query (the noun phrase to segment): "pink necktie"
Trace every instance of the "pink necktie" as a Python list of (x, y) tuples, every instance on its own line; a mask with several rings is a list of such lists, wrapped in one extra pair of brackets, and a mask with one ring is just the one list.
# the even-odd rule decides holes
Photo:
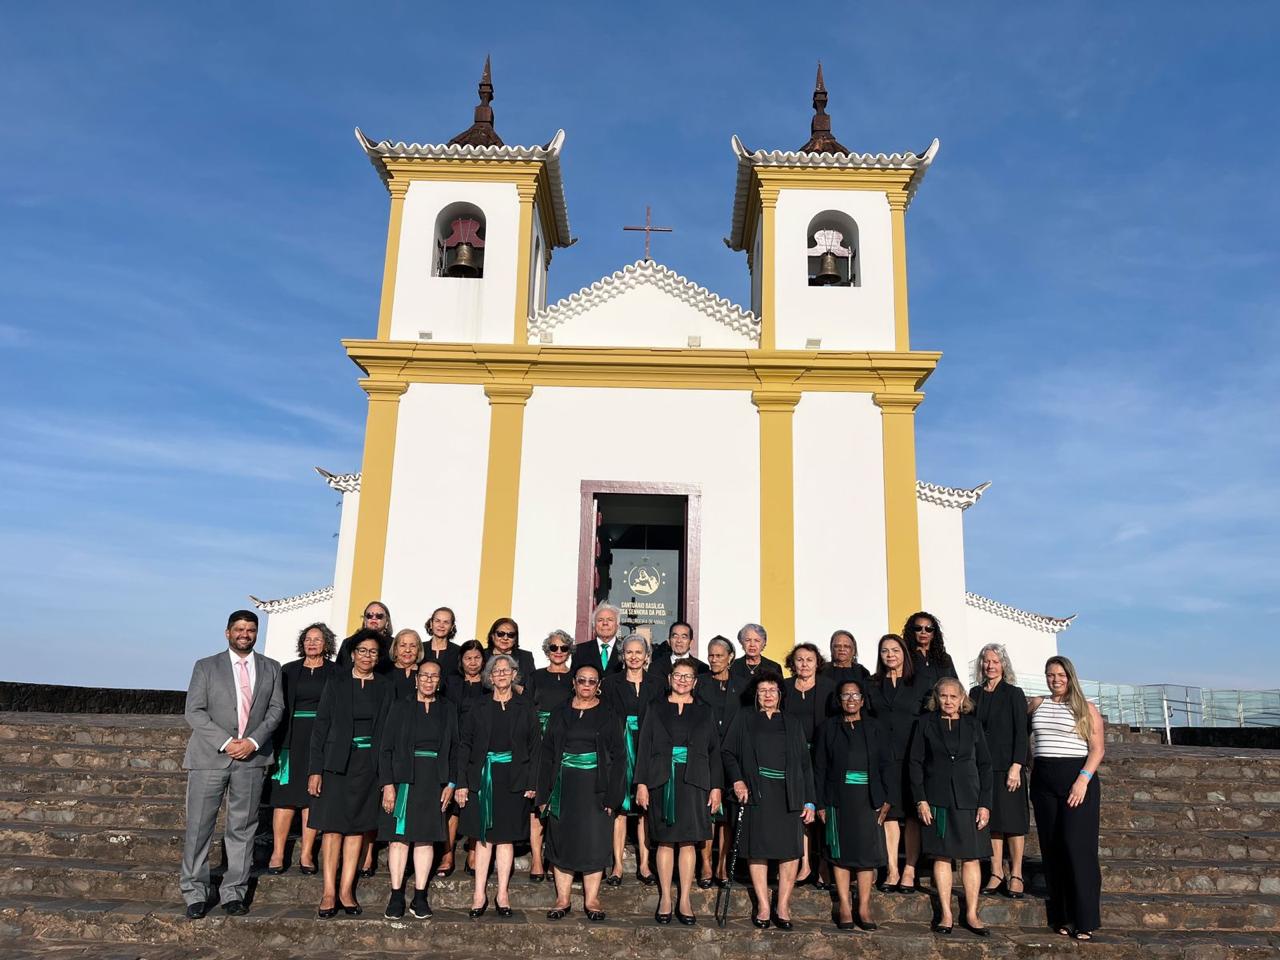
[(240, 674), (239, 683), (240, 687), (239, 706), (239, 736), (243, 737), (246, 732), (252, 700), (252, 693), (249, 681), (248, 664), (247, 658), (239, 660)]

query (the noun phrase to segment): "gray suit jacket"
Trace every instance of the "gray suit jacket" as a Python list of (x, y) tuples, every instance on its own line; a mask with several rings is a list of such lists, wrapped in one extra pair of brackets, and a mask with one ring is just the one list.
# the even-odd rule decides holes
[[(192, 731), (183, 762), (184, 769), (226, 769), (234, 761), (219, 749), (238, 733), (238, 711), (237, 686), (227, 649), (196, 662), (187, 693), (185, 718)], [(272, 733), (283, 718), (284, 704), (280, 665), (275, 661), (254, 652), (255, 687), (246, 736), (260, 745), (258, 751), (242, 762), (248, 766), (265, 767), (273, 762)]]

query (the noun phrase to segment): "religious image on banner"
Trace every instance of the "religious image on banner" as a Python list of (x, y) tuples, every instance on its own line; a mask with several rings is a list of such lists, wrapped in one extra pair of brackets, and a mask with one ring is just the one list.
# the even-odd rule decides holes
[(613, 549), (610, 570), (611, 587), (608, 601), (621, 610), (620, 624), (628, 634), (639, 634), (648, 638), (651, 644), (665, 639), (671, 623), (679, 619), (679, 550), (666, 550)]

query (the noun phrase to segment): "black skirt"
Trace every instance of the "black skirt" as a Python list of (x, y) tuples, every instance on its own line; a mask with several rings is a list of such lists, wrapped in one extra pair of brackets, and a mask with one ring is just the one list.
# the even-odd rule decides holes
[(932, 807), (934, 822), (929, 825), (921, 824), (921, 843), (924, 854), (934, 859), (970, 860), (991, 858), (992, 854), (989, 826), (979, 830), (976, 824), (977, 809), (963, 809), (944, 807)]
[(309, 826), (320, 831), (350, 835), (378, 829), (381, 808), (374, 749), (352, 747), (345, 772), (324, 771), (320, 796), (311, 799)]
[(666, 785), (649, 789), (649, 804), (647, 815), (650, 842), (672, 844), (702, 842), (711, 839), (711, 816), (708, 806), (709, 792), (694, 785), (684, 782), (684, 765), (676, 764), (674, 777), (675, 791), (675, 822), (668, 824), (664, 814), (664, 796)]
[(1028, 834), (1030, 825), (1028, 779), (1024, 766), (1022, 774), (1020, 790), (1009, 792), (1006, 785), (1008, 770), (993, 770), (993, 797), (989, 828), (991, 832), (1015, 836)]
[[(311, 734), (314, 723), (314, 707), (310, 717), (292, 717), (286, 740), (277, 759), (271, 777), (267, 779), (269, 805), (274, 808), (300, 809), (309, 807), (314, 799), (307, 792), (309, 773), (309, 755)], [(285, 750), (289, 751), (286, 759)]]
[(798, 859), (802, 856), (804, 826), (798, 812), (787, 810), (786, 781), (761, 778), (759, 782), (761, 795), (745, 808), (740, 856), (753, 860), (774, 860), (785, 861)]
[(439, 771), (439, 760), (434, 757), (414, 756), (414, 782), (397, 788), (407, 790), (403, 822), (393, 812), (389, 814), (383, 811), (380, 818), (378, 837), (379, 841), (410, 843), (432, 843), (447, 840), (445, 816), (441, 809), (440, 799), (442, 778)]
[(867, 785), (847, 784), (839, 786), (839, 804), (826, 810), (827, 822), (825, 834), (828, 859), (840, 867), (855, 870), (878, 868), (887, 865), (887, 850), (883, 828), (877, 821), (877, 810), (871, 806), (870, 789)]
[(491, 765), (493, 790), (492, 799), (492, 825), (487, 832), (483, 830), (483, 805), (480, 789), (470, 791), (467, 804), (460, 811), (460, 825), (464, 836), (492, 843), (522, 843), (528, 841), (532, 800), (525, 798), (522, 792), (512, 792), (512, 763), (496, 763)]
[(566, 872), (592, 873), (602, 871), (612, 863), (613, 818), (601, 807), (596, 789), (596, 770), (564, 768), (561, 773), (560, 812), (558, 817), (548, 814), (546, 821), (546, 857), (552, 865)]

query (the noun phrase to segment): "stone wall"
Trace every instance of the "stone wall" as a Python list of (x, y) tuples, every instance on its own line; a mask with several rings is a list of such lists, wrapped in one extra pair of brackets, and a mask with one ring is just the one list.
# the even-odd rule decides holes
[(182, 714), (185, 706), (185, 691), (173, 691), (96, 688), (0, 681), (0, 711), (64, 713), (122, 714)]

